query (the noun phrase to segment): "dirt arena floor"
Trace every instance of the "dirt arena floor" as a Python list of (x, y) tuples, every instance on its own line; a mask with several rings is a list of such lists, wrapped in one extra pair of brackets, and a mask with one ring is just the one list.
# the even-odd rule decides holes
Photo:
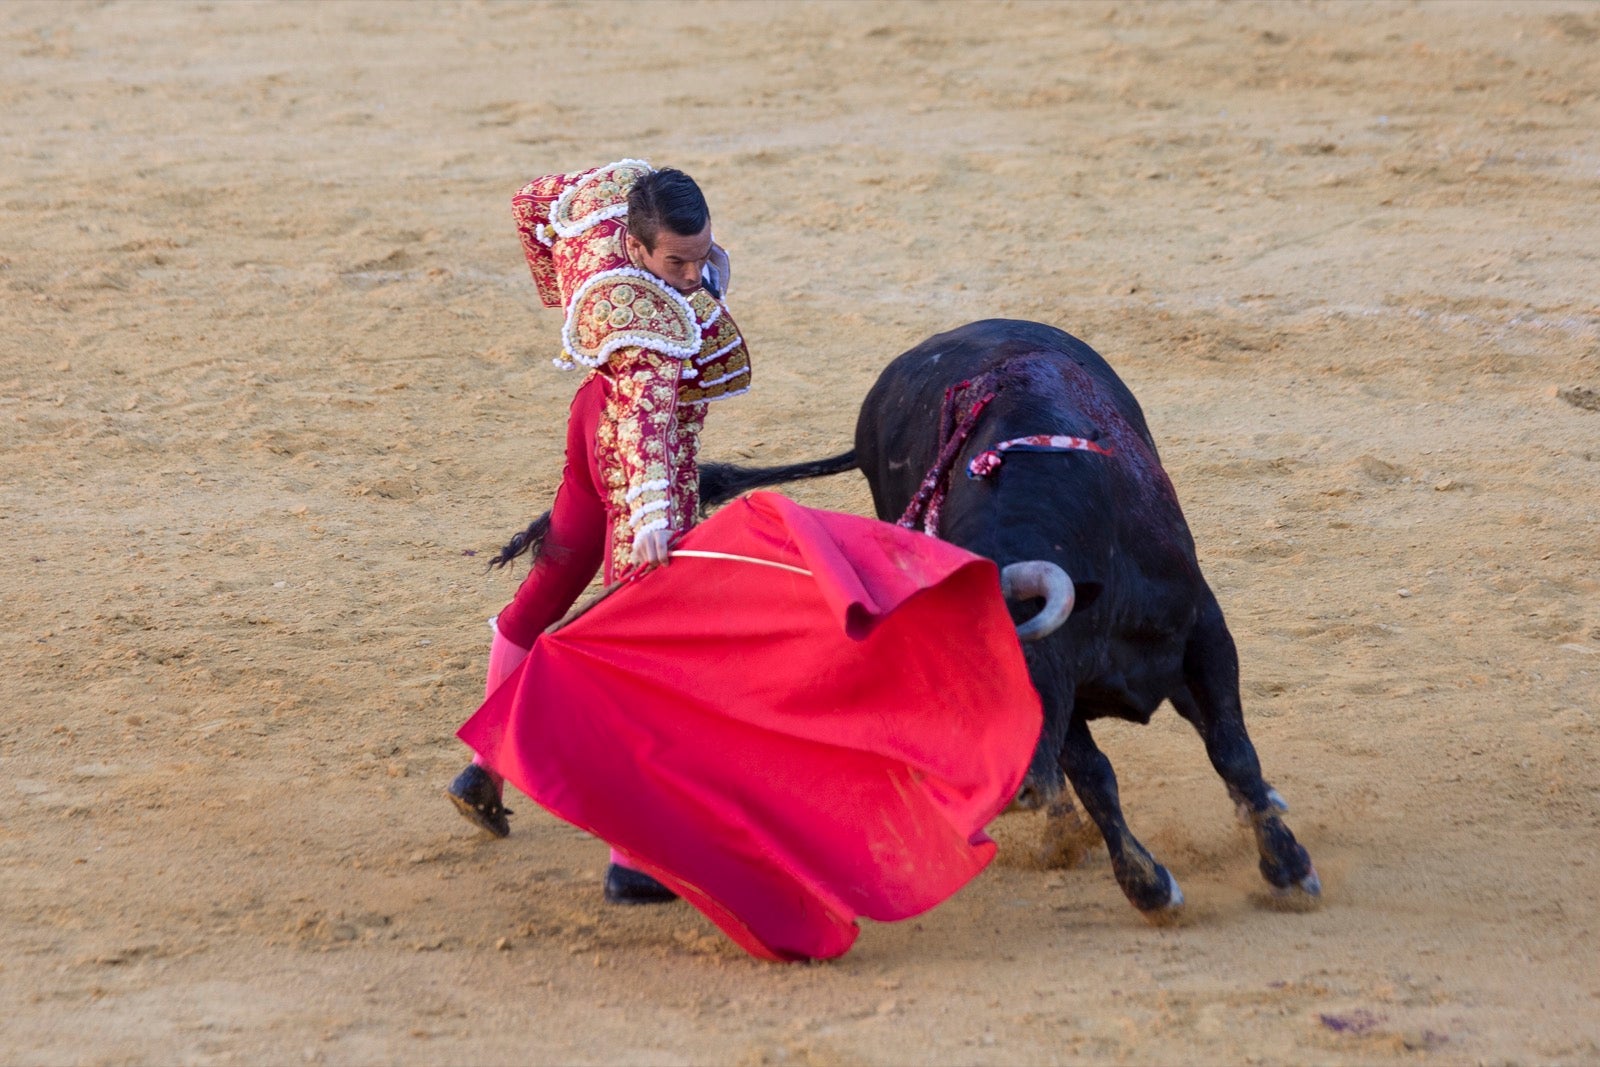
[[(0, 1060), (8, 1064), (566, 1063), (735, 1064), (1561, 1063), (1600, 1062), (1600, 261), (1600, 6), (1519, 3), (951, 4), (0, 4), (0, 681)], [(1265, 765), (1327, 885), (1322, 910), (1300, 915), (1265, 908), (1253, 850), (1193, 734), (1175, 715), (1102, 729), (1134, 828), (1180, 879), (1191, 903), (1180, 926), (1151, 928), (1123, 901), (1103, 855), (1072, 871), (1034, 868), (1035, 816), (1000, 820), (1001, 858), (959, 896), (915, 922), (870, 926), (843, 960), (787, 967), (751, 961), (686, 905), (619, 910), (600, 903), (604, 847), (522, 802), (506, 842), (479, 837), (440, 795), (466, 754), (452, 733), (480, 700), (487, 628), (522, 574), (485, 573), (484, 559), (553, 493), (565, 407), (579, 379), (551, 368), (559, 317), (539, 309), (510, 221), (509, 196), (529, 176), (629, 156), (680, 166), (701, 179), (737, 271), (731, 303), (756, 356), (756, 390), (714, 410), (704, 456), (770, 462), (832, 454), (848, 444), (857, 403), (885, 361), (929, 334), (984, 316), (1041, 319), (1082, 336), (1113, 361), (1142, 399), (1241, 649), (1247, 716)], [(865, 484), (852, 475), (793, 488), (802, 502), (867, 514)]]

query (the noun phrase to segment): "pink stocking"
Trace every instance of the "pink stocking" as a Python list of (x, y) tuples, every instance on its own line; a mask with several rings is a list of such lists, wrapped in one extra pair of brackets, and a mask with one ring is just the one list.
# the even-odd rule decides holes
[[(491, 694), (510, 676), (529, 654), (529, 650), (515, 644), (500, 633), (494, 619), (490, 619), (490, 626), (494, 633), (489, 656), (486, 680), (486, 697)], [(475, 755), (473, 761), (487, 772), (497, 788), (503, 788), (503, 777), (483, 763), (481, 755)]]

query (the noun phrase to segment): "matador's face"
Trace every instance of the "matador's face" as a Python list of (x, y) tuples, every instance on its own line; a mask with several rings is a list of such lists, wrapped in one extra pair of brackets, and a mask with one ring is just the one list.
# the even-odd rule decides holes
[(682, 293), (691, 293), (701, 286), (701, 275), (710, 255), (713, 243), (710, 222), (699, 234), (688, 236), (678, 235), (664, 228), (657, 232), (654, 250), (648, 248), (630, 232), (625, 238), (629, 259), (637, 266), (649, 272)]

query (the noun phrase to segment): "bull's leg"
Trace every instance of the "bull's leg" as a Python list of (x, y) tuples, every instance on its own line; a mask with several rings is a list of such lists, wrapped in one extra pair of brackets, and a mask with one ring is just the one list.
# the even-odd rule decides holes
[(1036, 858), (1039, 866), (1049, 869), (1070, 869), (1079, 866), (1087, 858), (1089, 851), (1103, 843), (1097, 827), (1083, 816), (1067, 792), (1063, 791), (1047, 805), (1043, 830)]
[[(1208, 742), (1208, 752), (1215, 768), (1224, 778), (1228, 794), (1235, 806), (1236, 817), (1241, 825), (1249, 828), (1255, 824), (1257, 811), (1261, 810), (1260, 801), (1251, 799), (1255, 794), (1254, 789), (1247, 794), (1247, 786), (1236, 785), (1223, 771)], [(1207, 718), (1190, 691), (1185, 686), (1171, 694), (1170, 700), (1182, 717), (1192, 724), (1204, 739), (1208, 738)], [(1288, 812), (1289, 805), (1276, 788), (1262, 778), (1261, 785), (1265, 792), (1266, 805), (1280, 814)], [(1257, 776), (1261, 772), (1257, 763)], [(1237, 759), (1231, 765), (1239, 763)]]
[(1184, 669), (1188, 687), (1171, 695), (1174, 706), (1200, 733), (1212, 765), (1224, 781), (1243, 822), (1253, 830), (1260, 859), (1261, 874), (1286, 903), (1312, 904), (1320, 896), (1321, 884), (1310, 858), (1281, 818), (1288, 806), (1262, 777), (1258, 756), (1245, 728), (1239, 694), (1237, 651), (1219, 608), (1213, 604), (1196, 628), (1185, 652)]
[(1153, 921), (1161, 921), (1174, 915), (1185, 899), (1176, 881), (1148, 852), (1130, 832), (1121, 810), (1115, 773), (1109, 760), (1095, 743), (1086, 721), (1075, 714), (1068, 729), (1061, 757), (1062, 767), (1084, 807), (1104, 838), (1115, 877), (1131, 903)]
[(1098, 830), (1079, 811), (1065, 785), (1060, 757), (1072, 713), (1074, 685), (1065, 656), (1066, 644), (1060, 640), (1026, 643), (1023, 647), (1031, 675), (1045, 711), (1044, 724), (1024, 783), (1015, 799), (1015, 806), (1025, 810), (1045, 809), (1043, 832), (1034, 860), (1043, 868), (1070, 868), (1078, 866), (1101, 840)]

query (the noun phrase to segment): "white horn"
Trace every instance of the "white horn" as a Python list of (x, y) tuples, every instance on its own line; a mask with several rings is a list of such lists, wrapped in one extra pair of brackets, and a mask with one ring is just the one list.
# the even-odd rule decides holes
[(1001, 571), (1001, 592), (1009, 600), (1044, 597), (1047, 602), (1040, 612), (1026, 622), (1017, 626), (1017, 635), (1020, 641), (1036, 641), (1049, 635), (1062, 625), (1070, 614), (1075, 602), (1074, 583), (1060, 566), (1045, 560), (1028, 560), (1007, 565)]

